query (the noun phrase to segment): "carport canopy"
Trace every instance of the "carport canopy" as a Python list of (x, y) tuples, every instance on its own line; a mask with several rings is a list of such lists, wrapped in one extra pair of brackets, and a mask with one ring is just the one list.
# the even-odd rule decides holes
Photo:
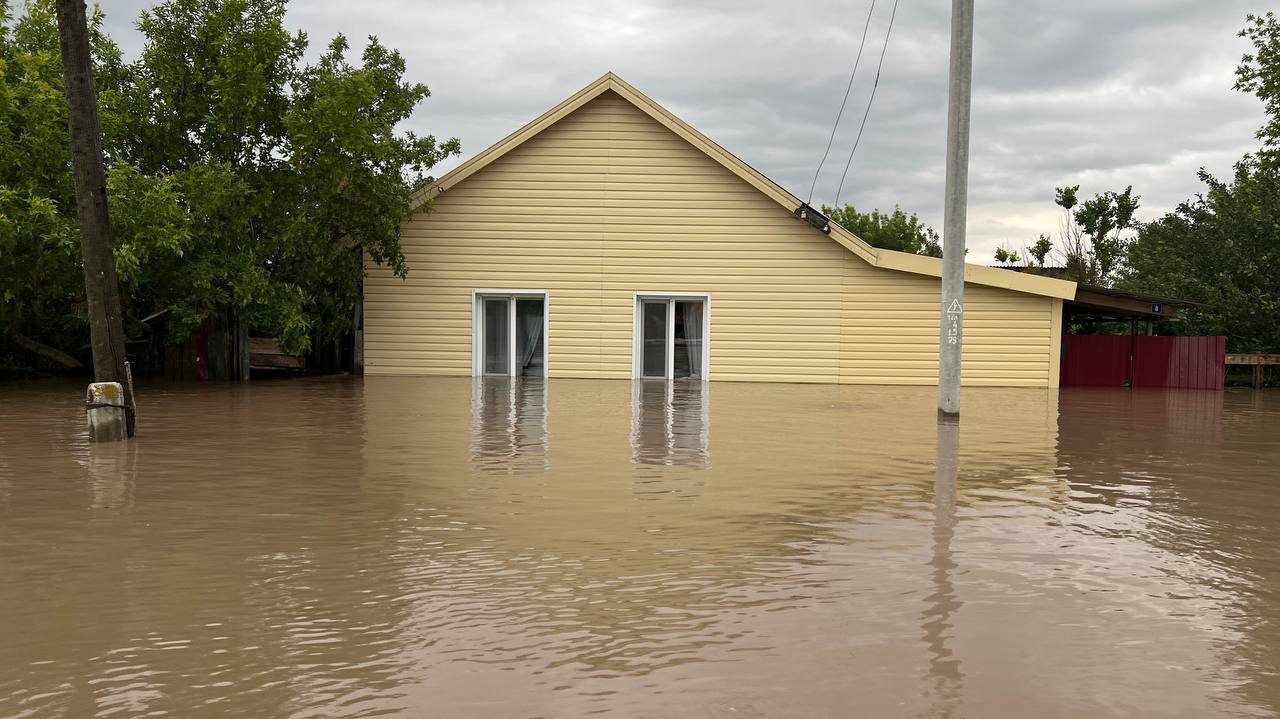
[(1079, 285), (1074, 299), (1065, 301), (1063, 307), (1064, 319), (1080, 321), (1129, 321), (1142, 320), (1154, 322), (1162, 322), (1176, 319), (1180, 310), (1204, 305), (1192, 301), (1087, 285)]

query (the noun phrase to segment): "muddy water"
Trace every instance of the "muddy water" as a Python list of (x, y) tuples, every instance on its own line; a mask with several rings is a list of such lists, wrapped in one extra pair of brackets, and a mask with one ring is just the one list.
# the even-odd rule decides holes
[(579, 717), (921, 717), (1275, 716), (1280, 705), (1280, 395), (1251, 393), (968, 391), (959, 436), (937, 430), (933, 390), (716, 384), (701, 387), (557, 380), (544, 385), (445, 379), (372, 379), (141, 388), (140, 439), (120, 446), (88, 446), (76, 385), (0, 385), (0, 717)]

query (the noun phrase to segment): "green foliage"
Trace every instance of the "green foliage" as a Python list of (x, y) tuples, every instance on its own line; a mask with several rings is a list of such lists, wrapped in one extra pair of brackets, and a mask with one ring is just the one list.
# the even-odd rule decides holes
[[(211, 313), (229, 308), (259, 332), (279, 337), (286, 351), (305, 351), (314, 336), (332, 337), (348, 329), (363, 274), (363, 258), (391, 266), (402, 278), (410, 270), (400, 248), (399, 224), (413, 213), (412, 195), (439, 161), (459, 151), (457, 140), (442, 141), (398, 130), (429, 93), (425, 85), (404, 81), (404, 58), (372, 37), (358, 59), (349, 58), (346, 38), (336, 36), (315, 64), (306, 64), (307, 37), (284, 29), (285, 0), (170, 0), (142, 13), (137, 25), (146, 39), (140, 58), (128, 64), (101, 30), (101, 14), (96, 12), (91, 31), (117, 261), (127, 313), (142, 316), (166, 310), (180, 342)], [(14, 22), (6, 5), (0, 5), (0, 288), (0, 336), (6, 324), (62, 348), (80, 346), (84, 332), (73, 187), (57, 31), (51, 0), (34, 0)], [(58, 318), (70, 331), (59, 336), (46, 331), (50, 318)]]
[(1043, 267), (1049, 254), (1053, 249), (1053, 244), (1048, 235), (1041, 234), (1034, 245), (1027, 251), (1029, 256), (1034, 262), (1035, 266)]
[(1061, 230), (1061, 240), (1059, 250), (1063, 257), (1067, 278), (1086, 284), (1106, 286), (1110, 284), (1123, 259), (1127, 240), (1125, 233), (1137, 228), (1134, 215), (1139, 206), (1140, 197), (1133, 194), (1131, 185), (1122, 193), (1107, 191), (1081, 203), (1077, 199), (1078, 186), (1056, 188), (1056, 204), (1064, 208), (1065, 215)]
[(1253, 46), (1254, 51), (1244, 55), (1241, 64), (1237, 67), (1235, 89), (1253, 94), (1263, 101), (1267, 120), (1257, 132), (1257, 138), (1263, 142), (1258, 155), (1265, 165), (1274, 165), (1280, 157), (1280, 73), (1276, 72), (1280, 65), (1280, 22), (1272, 11), (1261, 15), (1248, 15), (1245, 28), (1240, 31), (1239, 36), (1247, 39)]
[(1019, 262), (1021, 258), (1017, 252), (1003, 247), (998, 247), (993, 255), (998, 262), (1005, 264), (1015, 264)]
[(290, 106), (289, 84), (302, 70), (298, 65), (308, 44), (304, 34), (291, 35), (283, 28), (284, 0), (170, 0), (142, 13), (137, 26), (147, 40), (137, 67), (133, 109), (150, 120), (127, 127), (130, 155), (145, 172), (174, 172), (202, 164), (221, 163), (248, 170), (274, 166), (276, 152), (285, 151), (283, 119)]
[(1042, 271), (1053, 254), (1063, 264), (1065, 278), (1090, 285), (1109, 285), (1124, 262), (1129, 235), (1139, 227), (1135, 214), (1140, 205), (1140, 196), (1133, 194), (1132, 185), (1119, 194), (1110, 190), (1082, 203), (1079, 198), (1079, 185), (1055, 188), (1055, 202), (1064, 212), (1057, 245), (1048, 235), (1041, 234), (1030, 248), (1025, 246), (1021, 255), (1004, 247), (996, 249), (995, 258), (1001, 263), (1016, 264), (1023, 258), (1029, 271)]
[(1137, 228), (1134, 215), (1139, 206), (1140, 197), (1133, 194), (1133, 189), (1130, 185), (1123, 193), (1105, 192), (1081, 204), (1072, 215), (1089, 241), (1090, 248), (1083, 259), (1086, 277), (1096, 284), (1106, 283), (1118, 267), (1124, 255), (1126, 241), (1121, 233)]
[[(39, 335), (63, 346), (78, 346), (86, 329), (82, 308), (83, 276), (79, 264), (79, 249), (65, 99), (62, 92), (62, 72), (55, 17), (51, 3), (32, 5), (15, 21), (7, 6), (0, 4), (0, 338), (11, 330)], [(101, 14), (94, 14), (90, 29), (97, 41), (94, 61), (102, 69), (104, 57), (119, 57), (114, 47), (103, 43), (100, 34)], [(111, 73), (104, 71), (105, 94), (111, 95)]]
[(1226, 335), (1230, 352), (1280, 352), (1280, 265), (1280, 174), (1253, 160), (1238, 165), (1233, 183), (1225, 184), (1202, 171), (1199, 176), (1208, 186), (1207, 193), (1180, 205), (1174, 212), (1143, 226), (1128, 251), (1128, 265), (1119, 283), (1125, 289), (1183, 298), (1205, 303), (1206, 307), (1183, 311), (1182, 331), (1189, 334)]
[(1182, 311), (1181, 331), (1190, 334), (1224, 334), (1231, 352), (1280, 353), (1280, 236), (1280, 115), (1280, 24), (1272, 12), (1261, 16), (1249, 16), (1241, 35), (1252, 43), (1255, 51), (1245, 55), (1236, 72), (1236, 89), (1254, 94), (1263, 101), (1267, 120), (1257, 134), (1262, 143), (1258, 153), (1242, 158), (1230, 183), (1220, 181), (1202, 170), (1199, 175), (1209, 189), (1154, 222), (1143, 225), (1129, 248), (1119, 284), (1128, 289), (1184, 298), (1204, 303), (1205, 307)]
[(1055, 203), (1069, 213), (1078, 203), (1078, 199), (1077, 195), (1080, 185), (1074, 186), (1066, 186), (1055, 189)]
[(891, 250), (936, 257), (942, 257), (942, 249), (939, 236), (932, 228), (921, 222), (915, 213), (908, 214), (896, 205), (892, 213), (884, 213), (877, 209), (867, 213), (859, 212), (853, 205), (846, 205), (842, 208), (832, 208), (824, 205), (822, 211), (830, 220), (839, 224), (873, 246)]
[(1055, 248), (1052, 241), (1047, 235), (1041, 234), (1036, 243), (1029, 247), (1024, 246), (1021, 253), (1010, 248), (1002, 246), (995, 250), (994, 257), (998, 263), (1008, 265), (1017, 265), (1021, 262), (1025, 262), (1026, 271), (1037, 273), (1044, 267), (1049, 254)]

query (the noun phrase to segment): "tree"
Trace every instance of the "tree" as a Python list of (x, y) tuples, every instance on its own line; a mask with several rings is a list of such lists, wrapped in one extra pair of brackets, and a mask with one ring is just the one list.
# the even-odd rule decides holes
[(1034, 262), (1035, 266), (1040, 267), (1044, 267), (1048, 256), (1053, 250), (1053, 244), (1048, 235), (1041, 234), (1034, 245), (1027, 250), (1027, 254)]
[(1021, 259), (1017, 251), (1012, 251), (1004, 247), (999, 247), (995, 250), (994, 257), (998, 262), (1012, 265), (1018, 263)]
[(151, 298), (191, 329), (213, 310), (229, 307), (261, 331), (280, 337), (285, 349), (303, 351), (313, 335), (332, 337), (349, 329), (366, 258), (389, 265), (403, 278), (409, 269), (399, 246), (400, 223), (412, 215), (411, 193), (427, 182), (429, 168), (460, 149), (456, 139), (444, 142), (396, 130), (430, 94), (425, 84), (404, 82), (404, 58), (371, 37), (357, 64), (349, 61), (347, 39), (336, 36), (315, 66), (302, 65), (308, 38), (284, 30), (284, 0), (172, 0), (143, 13), (138, 25), (148, 40), (135, 70), (131, 116), (144, 119), (126, 126), (121, 151), (143, 175), (167, 177), (187, 207), (187, 225), (167, 240), (168, 252), (180, 252), (180, 262), (159, 252), (163, 273), (149, 275)]
[(1280, 352), (1280, 347), (1280, 261), (1280, 174), (1253, 159), (1238, 164), (1232, 184), (1223, 183), (1202, 170), (1199, 177), (1209, 186), (1206, 193), (1184, 203), (1173, 212), (1143, 226), (1128, 251), (1127, 267), (1118, 284), (1125, 289), (1194, 300), (1206, 306), (1181, 311), (1180, 330), (1188, 334), (1226, 335), (1229, 352)]
[[(0, 364), (27, 370), (42, 366), (42, 358), (67, 366), (79, 365), (76, 348), (86, 341), (87, 330), (70, 141), (57, 22), (52, 1), (28, 5), (23, 15), (14, 20), (7, 4), (0, 1)], [(96, 84), (104, 125), (117, 96), (122, 66), (118, 49), (101, 32), (102, 14), (95, 11), (88, 24)]]
[[(430, 210), (429, 202), (413, 208), (411, 199), (438, 161), (459, 151), (458, 142), (404, 132), (402, 126), (429, 93), (424, 84), (406, 81), (404, 58), (372, 37), (357, 58), (342, 35), (334, 38), (314, 65), (304, 61), (309, 39), (284, 28), (284, 0), (169, 0), (143, 13), (137, 24), (146, 41), (140, 58), (128, 64), (101, 30), (100, 12), (90, 23), (117, 264), (126, 319), (164, 313), (181, 342), (213, 312), (231, 311), (258, 332), (280, 338), (288, 351), (305, 351), (315, 338), (333, 337), (349, 329), (366, 259), (390, 265), (400, 277), (411, 270), (400, 248), (399, 227), (413, 212)], [(83, 343), (85, 328), (68, 138), (52, 0), (34, 0), (15, 21), (0, 0), (0, 289), (0, 323), (70, 351)], [(142, 331), (134, 318), (126, 322), (126, 333)]]
[(828, 218), (849, 230), (872, 246), (892, 250), (936, 257), (943, 256), (939, 235), (930, 227), (921, 222), (915, 212), (909, 215), (896, 205), (892, 213), (884, 213), (875, 208), (869, 213), (859, 212), (854, 206), (846, 204), (843, 208), (832, 208), (824, 205), (822, 211)]
[(1280, 22), (1272, 11), (1262, 15), (1248, 14), (1245, 27), (1237, 34), (1253, 44), (1253, 51), (1244, 55), (1241, 64), (1237, 67), (1235, 89), (1253, 94), (1263, 101), (1267, 121), (1255, 134), (1262, 143), (1257, 158), (1264, 167), (1275, 166), (1280, 159), (1280, 68)]
[(1122, 261), (1127, 240), (1125, 233), (1135, 229), (1137, 224), (1134, 216), (1140, 205), (1140, 196), (1134, 195), (1132, 186), (1127, 187), (1124, 192), (1105, 191), (1082, 203), (1078, 200), (1079, 185), (1056, 188), (1055, 203), (1065, 211), (1061, 227), (1059, 252), (1062, 256), (1068, 279), (1094, 285), (1108, 285)]
[(1049, 255), (1054, 249), (1053, 241), (1047, 235), (1041, 234), (1035, 243), (1029, 247), (1024, 246), (1021, 252), (1002, 246), (995, 250), (994, 257), (997, 262), (1008, 265), (1017, 265), (1021, 262), (1026, 263), (1022, 266), (1031, 271), (1038, 271), (1043, 269)]
[(1262, 147), (1238, 161), (1231, 183), (1223, 182), (1201, 169), (1199, 177), (1207, 186), (1207, 191), (1179, 205), (1175, 211), (1143, 226), (1129, 248), (1119, 285), (1125, 288), (1195, 300), (1206, 306), (1183, 311), (1180, 330), (1191, 334), (1224, 334), (1231, 352), (1280, 352), (1280, 251), (1280, 24), (1272, 12), (1261, 16), (1250, 15), (1240, 35), (1251, 42), (1255, 51), (1245, 55), (1236, 72), (1236, 89), (1254, 94), (1265, 103), (1266, 123), (1256, 132)]
[(1065, 211), (1060, 226), (1059, 242), (1055, 245), (1048, 235), (1041, 234), (1031, 247), (1024, 247), (1021, 254), (1006, 247), (996, 248), (995, 259), (1000, 263), (1016, 264), (1022, 259), (1031, 270), (1043, 270), (1049, 257), (1063, 264), (1065, 277), (1077, 282), (1094, 285), (1109, 285), (1122, 265), (1129, 236), (1139, 225), (1134, 216), (1140, 205), (1140, 196), (1134, 194), (1131, 185), (1122, 192), (1107, 191), (1081, 203), (1078, 196), (1079, 189), (1077, 185), (1055, 188), (1055, 203)]

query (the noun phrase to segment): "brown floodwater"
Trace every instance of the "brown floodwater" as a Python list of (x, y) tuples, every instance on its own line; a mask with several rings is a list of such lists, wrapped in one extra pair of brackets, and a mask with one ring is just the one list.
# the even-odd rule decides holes
[(555, 380), (545, 383), (423, 378), (323, 378), (236, 385), (142, 386), (138, 439), (108, 446), (87, 443), (80, 384), (0, 384), (0, 717), (853, 717), (1147, 717), (1277, 716), (1280, 706), (1280, 396), (1274, 392), (966, 390), (959, 433), (936, 426), (934, 389)]

